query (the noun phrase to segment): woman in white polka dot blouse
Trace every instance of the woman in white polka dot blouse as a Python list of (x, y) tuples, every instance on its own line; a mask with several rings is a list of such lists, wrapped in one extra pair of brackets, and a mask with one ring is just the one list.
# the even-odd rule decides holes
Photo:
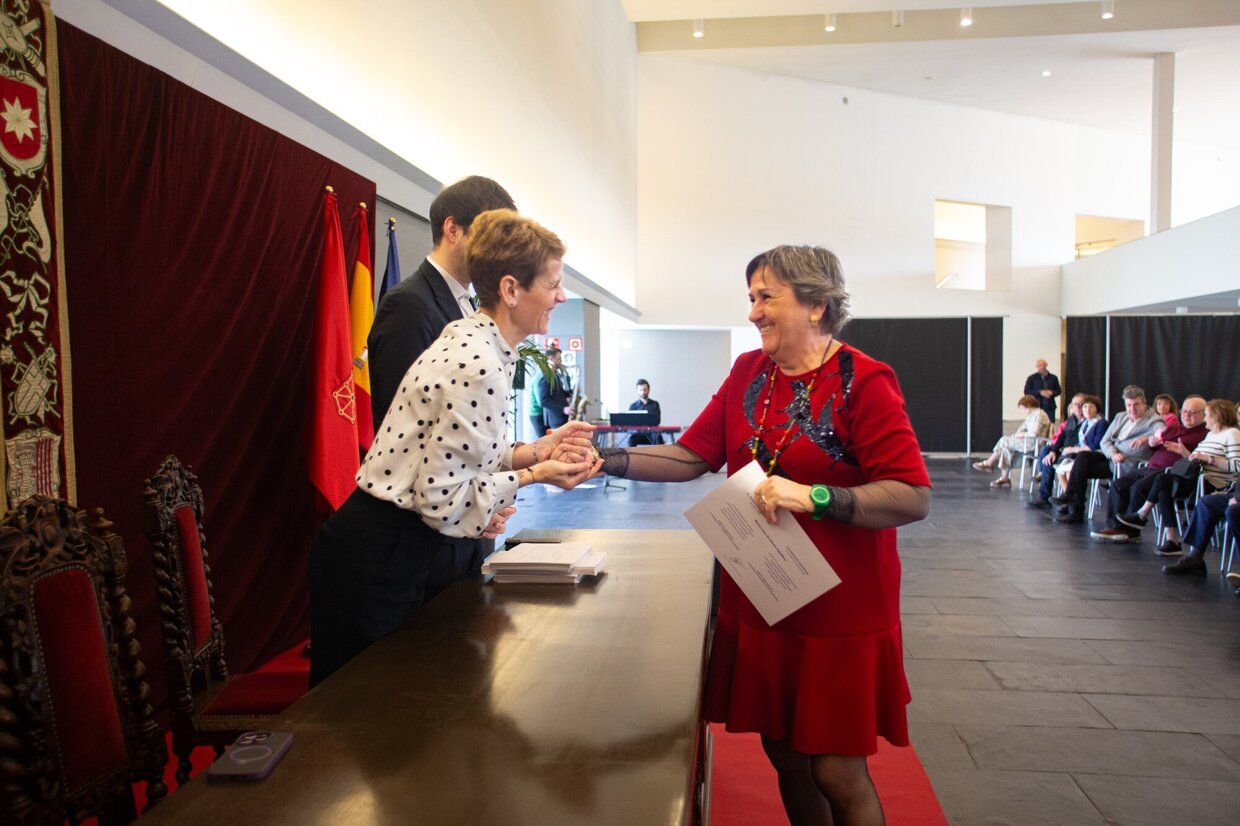
[(356, 477), (358, 488), (320, 530), (310, 557), (312, 655), (311, 684), (319, 682), (374, 641), (392, 631), (427, 600), (454, 581), (479, 569), (476, 538), (502, 535), (519, 487), (540, 482), (570, 490), (599, 471), (598, 461), (578, 461), (590, 448), (592, 425), (573, 421), (530, 444), (508, 443), (508, 401), (518, 344), (530, 335), (547, 333), (551, 311), (566, 299), (561, 283), (564, 245), (552, 232), (508, 209), (480, 214), (472, 224), (467, 250), (470, 275), (481, 306), (476, 314), (450, 324), (409, 369)]

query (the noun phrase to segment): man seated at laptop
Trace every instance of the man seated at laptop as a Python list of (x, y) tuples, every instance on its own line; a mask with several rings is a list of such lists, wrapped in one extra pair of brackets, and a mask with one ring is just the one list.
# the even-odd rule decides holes
[[(629, 410), (636, 412), (645, 412), (648, 418), (641, 423), (651, 426), (658, 426), (661, 422), (661, 412), (659, 402), (650, 398), (650, 384), (645, 378), (639, 378), (636, 384), (639, 398), (629, 405)], [(662, 436), (657, 433), (632, 433), (629, 442), (630, 446), (651, 445), (662, 444)]]

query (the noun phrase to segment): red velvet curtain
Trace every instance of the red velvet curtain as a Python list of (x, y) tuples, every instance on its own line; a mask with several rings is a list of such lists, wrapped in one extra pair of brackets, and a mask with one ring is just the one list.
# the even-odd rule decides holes
[(124, 540), (130, 563), (128, 582), (143, 652), (158, 699), (163, 701), (162, 651), (150, 548), (141, 532), (140, 496), (144, 480), (170, 452), (193, 467), (204, 490), (206, 535), (217, 613), (225, 629), (227, 657), (234, 672), (245, 671), (306, 635), (308, 626), (307, 553), (319, 522), (305, 470), (303, 429), (323, 186), (331, 184), (340, 196), (347, 260), (353, 255), (352, 205), (375, 200), (375, 184), (69, 25), (60, 22), (64, 176), (64, 237), (72, 357), (79, 505), (104, 508)]

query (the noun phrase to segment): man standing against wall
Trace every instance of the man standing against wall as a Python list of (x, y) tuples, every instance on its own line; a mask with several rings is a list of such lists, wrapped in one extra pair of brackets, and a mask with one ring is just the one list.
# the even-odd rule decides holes
[(379, 304), (367, 343), (372, 391), (372, 409), (376, 430), (385, 415), (408, 369), (441, 333), (447, 324), (473, 314), (469, 290), (470, 282), (465, 260), (465, 248), (471, 224), (478, 214), (493, 209), (516, 209), (513, 200), (499, 184), (488, 178), (472, 175), (447, 187), (432, 202), (430, 210), (433, 250), (414, 273), (386, 293)]
[(1047, 360), (1039, 359), (1035, 363), (1035, 372), (1028, 377), (1025, 384), (1024, 393), (1038, 399), (1041, 407), (1053, 423), (1056, 419), (1058, 406), (1056, 400), (1062, 391), (1059, 380), (1056, 375), (1049, 373)]
[(568, 421), (568, 412), (571, 396), (571, 382), (562, 368), (561, 351), (554, 346), (545, 351), (552, 370), (552, 380), (548, 381), (547, 377), (540, 376), (538, 382), (538, 395), (546, 428), (554, 429), (560, 427)]

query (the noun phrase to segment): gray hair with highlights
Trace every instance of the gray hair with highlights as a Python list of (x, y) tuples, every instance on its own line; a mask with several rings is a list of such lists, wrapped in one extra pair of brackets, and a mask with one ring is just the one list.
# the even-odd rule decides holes
[(846, 290), (842, 267), (836, 255), (823, 247), (804, 245), (781, 245), (758, 255), (750, 261), (746, 269), (746, 284), (751, 283), (754, 274), (765, 267), (781, 282), (790, 287), (799, 303), (806, 306), (825, 305), (825, 310), (818, 324), (821, 333), (836, 336), (849, 318), (849, 295)]

